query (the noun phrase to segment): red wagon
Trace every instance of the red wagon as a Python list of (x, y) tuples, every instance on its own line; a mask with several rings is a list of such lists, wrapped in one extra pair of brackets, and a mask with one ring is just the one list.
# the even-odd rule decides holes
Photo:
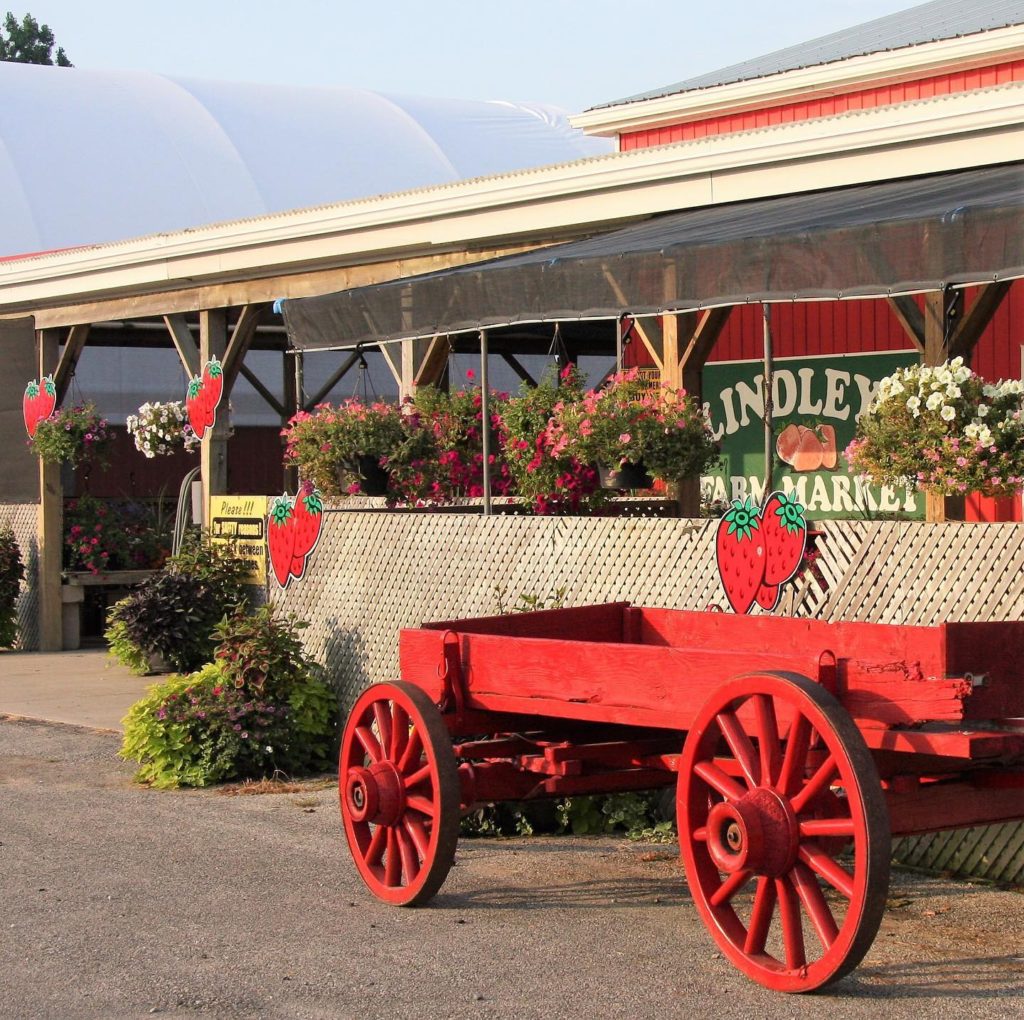
[(407, 906), (423, 903), (439, 889), (453, 861), (462, 812), (495, 801), (676, 786), (679, 839), (693, 901), (722, 952), (749, 977), (773, 989), (802, 993), (819, 988), (852, 971), (872, 944), (885, 907), (892, 837), (1024, 817), (1024, 622), (897, 626), (645, 609), (615, 604), (431, 624), (401, 633), (401, 681), (376, 684), (359, 696), (344, 730), (339, 773), (342, 817), (355, 862), (367, 887), (382, 900)]

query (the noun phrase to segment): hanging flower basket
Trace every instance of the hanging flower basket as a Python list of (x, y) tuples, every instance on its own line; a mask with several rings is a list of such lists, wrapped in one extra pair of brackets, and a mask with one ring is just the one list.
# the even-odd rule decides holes
[(966, 496), (977, 493), (984, 497), (1012, 497), (1024, 483), (1024, 385), (1015, 379), (990, 384), (966, 367), (960, 357), (939, 366), (909, 366), (882, 380), (872, 402), (859, 419), (856, 435), (845, 452), (852, 469), (877, 484), (915, 488), (929, 495), (929, 502), (937, 506), (942, 498), (953, 497), (962, 505)]
[(615, 467), (599, 466), (598, 471), (601, 487), (610, 490), (625, 490), (648, 489), (654, 485), (654, 479), (647, 472), (643, 462), (635, 463), (627, 461)]
[[(359, 490), (363, 495), (378, 497), (387, 495), (389, 489), (390, 473), (381, 466), (378, 457), (370, 455), (365, 455), (358, 458), (356, 466)], [(351, 478), (351, 471), (343, 467), (342, 472), (343, 477), (342, 481)]]
[(98, 414), (93, 404), (87, 403), (69, 408), (62, 408), (38, 423), (34, 434), (29, 443), (35, 453), (46, 464), (68, 463), (74, 465), (89, 459), (104, 461), (108, 445), (113, 438), (108, 422)]
[(187, 452), (193, 452), (201, 446), (201, 442), (189, 422), (183, 401), (144, 403), (135, 415), (129, 415), (126, 420), (127, 431), (134, 437), (135, 447), (148, 459), (171, 454), (183, 449)]

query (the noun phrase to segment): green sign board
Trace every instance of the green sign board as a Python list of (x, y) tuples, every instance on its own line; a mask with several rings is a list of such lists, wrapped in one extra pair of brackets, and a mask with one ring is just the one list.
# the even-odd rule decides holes
[[(774, 488), (794, 493), (811, 518), (839, 518), (879, 514), (923, 517), (923, 496), (912, 491), (867, 485), (851, 473), (843, 452), (854, 435), (856, 419), (871, 400), (879, 381), (899, 368), (918, 362), (919, 355), (913, 351), (776, 359), (774, 364), (773, 405), (775, 443)], [(704, 399), (722, 454), (722, 465), (702, 479), (702, 489), (714, 500), (722, 503), (749, 496), (762, 500), (765, 470), (764, 399), (764, 366), (762, 361), (707, 363), (703, 377)]]

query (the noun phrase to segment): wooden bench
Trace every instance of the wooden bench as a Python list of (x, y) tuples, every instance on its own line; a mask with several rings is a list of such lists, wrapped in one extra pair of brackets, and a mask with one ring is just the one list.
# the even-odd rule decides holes
[(157, 571), (150, 569), (138, 569), (93, 573), (89, 571), (67, 571), (62, 573), (61, 599), (62, 603), (62, 646), (64, 650), (77, 650), (81, 645), (81, 610), (85, 597), (85, 588), (104, 588), (107, 607), (122, 597), (124, 592), (145, 580)]

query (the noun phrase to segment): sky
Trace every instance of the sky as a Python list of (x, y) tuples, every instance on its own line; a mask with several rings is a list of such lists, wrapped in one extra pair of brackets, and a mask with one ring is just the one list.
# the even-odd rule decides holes
[(339, 0), (23, 0), (28, 6), (8, 6), (19, 19), (26, 12), (48, 25), (76, 68), (106, 70), (147, 70), (176, 76), (292, 84), (352, 86), (386, 92), (471, 99), (538, 100), (575, 112), (656, 88), (916, 5), (914, 0), (735, 0), (725, 3), (681, 0)]

